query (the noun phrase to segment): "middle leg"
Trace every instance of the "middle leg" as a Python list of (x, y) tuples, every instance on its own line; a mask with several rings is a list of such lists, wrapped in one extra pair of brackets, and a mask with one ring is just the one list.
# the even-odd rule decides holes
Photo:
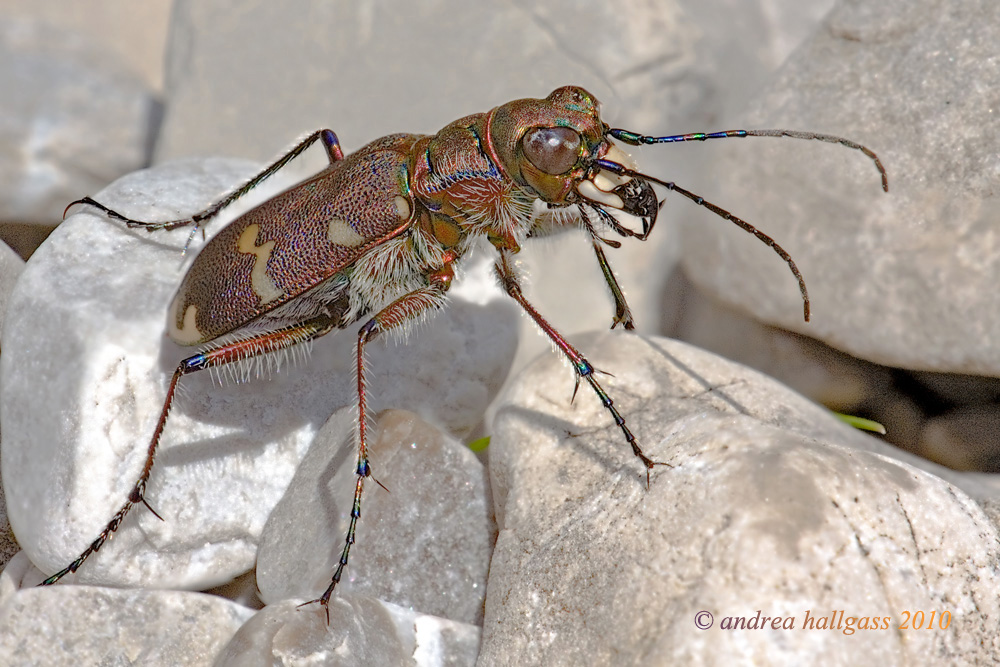
[(450, 270), (431, 276), (431, 284), (408, 293), (389, 304), (363, 325), (359, 331), (356, 352), (358, 408), (358, 451), (356, 469), (357, 478), (349, 524), (340, 558), (329, 585), (321, 596), (300, 606), (317, 603), (323, 606), (329, 625), (329, 601), (334, 590), (340, 581), (348, 562), (350, 550), (355, 541), (356, 526), (361, 513), (361, 499), (365, 481), (371, 474), (367, 451), (368, 434), (366, 378), (364, 359), (364, 347), (380, 334), (403, 326), (433, 309), (443, 307), (452, 275)]

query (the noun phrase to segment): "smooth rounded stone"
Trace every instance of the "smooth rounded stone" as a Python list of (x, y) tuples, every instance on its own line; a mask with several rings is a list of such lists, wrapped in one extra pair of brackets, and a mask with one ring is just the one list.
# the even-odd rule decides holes
[[(366, 481), (355, 545), (351, 548), (350, 561), (334, 595), (349, 594), (372, 596), (423, 613), (481, 626), (490, 557), (496, 537), (487, 473), (475, 453), (410, 412), (391, 410), (380, 415), (375, 436), (368, 447), (373, 479)], [(352, 412), (347, 408), (334, 415), (317, 436), (285, 494), (271, 514), (261, 536), (257, 566), (257, 584), (262, 599), (270, 604), (291, 597), (315, 599), (327, 588), (340, 557), (348, 527), (356, 482), (356, 437)]]
[(6, 603), (18, 590), (38, 585), (46, 576), (33, 565), (25, 552), (21, 550), (16, 552), (4, 565), (0, 573), (0, 606)]
[(41, 22), (6, 17), (0, 28), (0, 90), (7, 91), (0, 103), (0, 220), (57, 224), (67, 203), (146, 163), (159, 111), (151, 90), (122, 64), (104, 54), (99, 46), (78, 32), (63, 30)]
[[(585, 386), (570, 404), (571, 380), (564, 365), (544, 357), (520, 375), (497, 414), (490, 451), (490, 471), (500, 532), (490, 571), (481, 664), (717, 664), (744, 655), (761, 664), (808, 664), (823, 655), (823, 663), (873, 665), (918, 664), (932, 655), (952, 664), (990, 664), (1000, 658), (995, 629), (1000, 621), (1000, 540), (995, 526), (976, 503), (955, 487), (907, 464), (871, 452), (889, 447), (845, 426), (820, 407), (754, 371), (673, 340), (606, 334), (576, 340), (595, 366), (615, 376), (599, 376), (649, 457), (673, 467), (654, 467), (647, 490), (645, 473), (606, 411)], [(891, 617), (890, 629), (857, 631), (803, 629), (806, 615), (828, 617), (839, 609), (848, 617)], [(724, 617), (753, 617), (759, 609), (767, 617), (794, 617), (795, 630), (719, 630)], [(950, 627), (922, 632), (897, 630), (904, 614), (950, 611)], [(715, 615), (715, 625), (705, 632), (694, 625), (701, 610)]]
[(953, 410), (927, 421), (920, 435), (920, 450), (923, 455), (944, 465), (959, 470), (977, 470), (996, 473), (1000, 471), (1000, 404), (970, 406)]
[(754, 146), (737, 148), (727, 169), (710, 174), (726, 197), (725, 206), (769, 234), (789, 252), (806, 278), (812, 300), (813, 321), (802, 322), (800, 296), (786, 265), (761, 243), (727, 225), (710, 225), (698, 218), (683, 227), (684, 267), (697, 284), (719, 299), (770, 323), (818, 338), (850, 354), (888, 366), (977, 375), (1000, 376), (1000, 317), (995, 288), (1000, 269), (1000, 203), (996, 188), (1000, 159), (997, 147), (995, 91), (1000, 85), (994, 45), (1000, 40), (998, 4), (985, 0), (950, 2), (893, 0), (879, 3), (840, 2), (821, 27), (790, 60), (752, 108), (737, 115), (741, 126), (814, 130), (847, 136), (876, 151), (889, 172), (890, 193), (882, 193), (872, 162), (854, 150), (795, 140), (750, 139)]
[(0, 242), (0, 324), (1, 326), (14, 285), (24, 269), (25, 261), (6, 243)]
[[(744, 102), (811, 31), (833, 0), (802, 0), (775, 11), (770, 1), (716, 0), (609, 3), (601, 0), (475, 5), (454, 0), (419, 6), (399, 0), (371, 5), (252, 1), (235, 4), (230, 0), (177, 0), (166, 58), (171, 90), (155, 160), (208, 152), (266, 160), (306, 132), (322, 127), (334, 129), (348, 151), (393, 131), (433, 133), (466, 114), (482, 112), (514, 99), (544, 96), (560, 85), (581, 84), (602, 101), (606, 122), (641, 132), (665, 134), (708, 129), (725, 109)], [(589, 239), (579, 232), (526, 243), (518, 259), (525, 274), (526, 295), (562, 334), (609, 327), (614, 312)], [(674, 229), (663, 221), (647, 243), (627, 238), (621, 250), (606, 249), (640, 329), (655, 331), (659, 291), (679, 248)], [(681, 178), (689, 169), (684, 148), (655, 147), (633, 152), (645, 172), (665, 178)], [(523, 317), (517, 368), (551, 345)]]
[[(8, 246), (0, 241), (0, 324), (1, 326), (14, 285), (24, 268), (25, 262)], [(0, 483), (0, 568), (1, 570), (20, 548), (14, 539), (7, 514), (4, 490)]]
[[(0, 365), (3, 473), (10, 521), (22, 547), (43, 570), (52, 573), (69, 564), (98, 534), (124, 501), (141, 469), (175, 364), (196, 350), (177, 346), (164, 336), (167, 306), (190, 260), (181, 257), (188, 230), (154, 233), (132, 230), (84, 209), (66, 221), (33, 256), (17, 284), (9, 306)], [(244, 386), (200, 372), (182, 379), (145, 497), (164, 521), (138, 506), (111, 540), (78, 571), (76, 582), (203, 588), (221, 583), (252, 567), (258, 537), (268, 514), (284, 492), (315, 433), (337, 408), (356, 403), (354, 352), (357, 338), (353, 328), (316, 340), (307, 359), (301, 351), (268, 381), (254, 380)], [(492, 300), (481, 306), (455, 298), (450, 308), (413, 330), (409, 344), (397, 346), (389, 335), (368, 346), (370, 414), (389, 406), (407, 407), (460, 436), (474, 428), (505, 376), (516, 345), (516, 319), (509, 303)], [(212, 159), (179, 163), (130, 175), (97, 195), (95, 199), (141, 220), (168, 220), (196, 212), (257, 169), (249, 163)], [(211, 234), (224, 225), (221, 220), (208, 226)], [(190, 255), (203, 245), (196, 235)]]
[(299, 600), (288, 600), (271, 605), (260, 611), (237, 632), (215, 661), (216, 667), (268, 667), (272, 665), (309, 665), (346, 666), (363, 665), (428, 667), (474, 665), (480, 642), (481, 628), (421, 614), (380, 600), (361, 596), (335, 596), (330, 605), (329, 626), (320, 607), (299, 607)]
[(0, 664), (9, 665), (39, 664), (60, 665), (136, 664), (173, 666), (210, 664), (244, 622), (253, 617), (253, 611), (219, 597), (194, 592), (130, 590), (84, 586), (23, 589), (7, 599), (0, 607)]

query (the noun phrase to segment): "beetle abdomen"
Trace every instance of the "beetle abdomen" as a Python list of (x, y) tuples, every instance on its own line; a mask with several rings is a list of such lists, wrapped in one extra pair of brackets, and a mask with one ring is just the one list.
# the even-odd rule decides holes
[[(172, 339), (183, 345), (199, 345), (240, 329), (337, 274), (350, 274), (350, 268), (366, 251), (407, 230), (412, 218), (407, 169), (408, 149), (420, 135), (393, 135), (374, 142), (295, 187), (265, 202), (233, 221), (206, 244), (194, 261), (176, 295), (169, 311), (168, 332)], [(308, 319), (309, 313), (296, 312), (297, 321)]]

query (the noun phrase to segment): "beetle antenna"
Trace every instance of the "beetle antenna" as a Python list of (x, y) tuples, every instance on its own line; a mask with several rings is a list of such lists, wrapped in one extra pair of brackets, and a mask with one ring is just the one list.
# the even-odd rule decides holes
[(659, 137), (653, 137), (642, 135), (622, 129), (612, 129), (607, 133), (612, 137), (632, 146), (699, 141), (721, 138), (770, 137), (784, 137), (808, 140), (815, 140), (843, 145), (848, 148), (860, 151), (873, 161), (881, 177), (883, 191), (888, 192), (888, 179), (886, 171), (877, 155), (870, 149), (865, 146), (846, 138), (834, 135), (792, 130), (733, 130), (705, 133), (692, 133)]
[(732, 222), (754, 236), (774, 250), (788, 265), (798, 282), (803, 301), (803, 309), (805, 322), (810, 320), (810, 303), (806, 286), (804, 279), (791, 256), (772, 238), (749, 223), (726, 210), (685, 189), (678, 186), (672, 182), (664, 181), (631, 169), (627, 168), (620, 164), (606, 160), (600, 159), (595, 161), (596, 165), (618, 175), (636, 178), (661, 185), (670, 191), (674, 191), (686, 197), (698, 205), (706, 208), (726, 220)]

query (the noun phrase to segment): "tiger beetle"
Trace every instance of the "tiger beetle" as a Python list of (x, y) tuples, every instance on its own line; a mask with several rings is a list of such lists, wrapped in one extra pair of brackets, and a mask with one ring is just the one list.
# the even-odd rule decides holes
[[(500, 285), (574, 366), (577, 389), (582, 379), (592, 389), (647, 472), (660, 463), (647, 455), (595, 375), (595, 367), (540, 314), (524, 295), (514, 259), (527, 238), (565, 228), (580, 228), (587, 234), (616, 307), (611, 327), (635, 328), (633, 318), (604, 251), (622, 245), (601, 233), (646, 240), (652, 233), (661, 204), (653, 185), (675, 192), (748, 231), (773, 249), (787, 264), (798, 282), (807, 322), (810, 304), (804, 279), (787, 251), (751, 224), (676, 184), (642, 173), (615, 142), (635, 146), (743, 137), (787, 137), (836, 143), (862, 152), (873, 161), (888, 192), (887, 174), (874, 152), (855, 142), (833, 135), (783, 130), (737, 130), (652, 137), (610, 127), (601, 120), (597, 99), (581, 87), (565, 86), (543, 99), (522, 99), (456, 120), (434, 135), (396, 134), (383, 137), (345, 157), (336, 134), (328, 129), (315, 131), (252, 179), (206, 209), (187, 218), (163, 222), (135, 221), (87, 196), (69, 205), (88, 204), (130, 227), (154, 231), (188, 227), (194, 232), (318, 141), (324, 147), (330, 163), (322, 171), (239, 216), (203, 246), (184, 277), (167, 313), (167, 333), (174, 342), (201, 350), (181, 361), (174, 371), (147, 450), (145, 464), (126, 501), (93, 542), (74, 561), (42, 583), (49, 586), (77, 569), (111, 537), (136, 503), (146, 504), (146, 488), (179, 380), (188, 374), (273, 354), (363, 321), (357, 334), (357, 478), (346, 540), (329, 586), (316, 600), (329, 615), (329, 600), (343, 574), (355, 536), (365, 481), (371, 476), (364, 347), (383, 333), (401, 330), (426, 313), (444, 306), (458, 263), (477, 240), (484, 237), (496, 252), (495, 273)], [(624, 225), (614, 213), (638, 220), (641, 232)]]

